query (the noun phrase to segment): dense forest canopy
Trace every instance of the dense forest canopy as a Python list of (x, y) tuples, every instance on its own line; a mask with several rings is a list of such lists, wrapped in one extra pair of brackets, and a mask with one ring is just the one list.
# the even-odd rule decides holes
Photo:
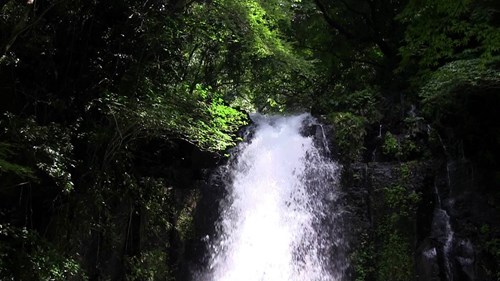
[[(452, 139), (457, 136), (467, 143), (481, 142), (480, 149), (464, 148), (471, 157), (485, 158), (492, 167), (500, 167), (490, 149), (498, 144), (500, 131), (482, 121), (493, 120), (500, 84), (500, 2), (495, 0), (188, 0), (105, 1), (99, 0), (3, 0), (0, 4), (0, 280), (103, 280), (107, 278), (135, 280), (159, 280), (177, 274), (171, 244), (183, 239), (191, 210), (187, 202), (197, 196), (190, 193), (181, 201), (170, 187), (183, 190), (182, 174), (174, 172), (191, 154), (212, 152), (220, 157), (238, 141), (237, 131), (249, 122), (247, 112), (273, 112), (311, 111), (336, 126), (336, 141), (345, 161), (359, 160), (369, 145), (366, 140), (383, 124), (389, 127), (404, 123), (408, 130), (422, 123), (430, 124), (438, 131), (451, 126), (459, 132), (441, 140), (452, 150), (460, 148)], [(483, 119), (453, 123), (458, 112), (485, 109)], [(118, 251), (121, 255), (113, 272), (100, 262), (109, 257), (99, 251)], [(153, 229), (140, 244), (133, 235), (136, 220)], [(394, 151), (395, 160), (425, 154), (422, 148), (412, 147), (409, 152)], [(479, 123), (493, 136), (482, 140), (476, 129)], [(479, 109), (470, 109), (467, 100), (479, 101)], [(124, 212), (126, 225), (116, 222)], [(84, 252), (87, 243), (92, 250)]]

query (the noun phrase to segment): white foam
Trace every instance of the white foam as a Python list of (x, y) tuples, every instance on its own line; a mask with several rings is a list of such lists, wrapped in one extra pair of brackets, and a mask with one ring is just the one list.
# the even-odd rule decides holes
[(257, 126), (251, 142), (241, 144), (234, 166), (230, 170), (231, 184), (227, 186), (229, 195), (224, 202), (218, 237), (212, 241), (212, 250), (207, 279), (217, 281), (304, 281), (342, 280), (346, 262), (344, 256), (332, 252), (331, 245), (343, 239), (339, 237), (333, 237), (338, 231), (331, 231), (331, 227), (322, 225), (326, 220), (329, 207), (324, 202), (331, 204), (337, 193), (337, 164), (321, 156), (311, 137), (302, 136), (299, 131), (305, 122), (311, 122), (312, 118), (306, 114), (288, 117), (268, 117), (260, 115), (253, 116)]

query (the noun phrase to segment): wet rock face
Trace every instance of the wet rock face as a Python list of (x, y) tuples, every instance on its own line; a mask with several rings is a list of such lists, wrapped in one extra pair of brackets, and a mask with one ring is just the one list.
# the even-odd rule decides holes
[(432, 240), (428, 239), (423, 241), (417, 251), (416, 258), (415, 256), (416, 276), (417, 280), (422, 281), (438, 281), (442, 280), (440, 276), (440, 269), (438, 260), (438, 256), (437, 245)]
[[(349, 235), (353, 259), (351, 263), (351, 281), (359, 277), (359, 268), (365, 266), (361, 271), (368, 272), (372, 269), (371, 275), (366, 276), (365, 280), (375, 280), (381, 267), (391, 270), (381, 264), (380, 259), (386, 258), (381, 255), (388, 255), (386, 250), (391, 248), (389, 237), (391, 233), (398, 233), (404, 240), (403, 244), (395, 245), (409, 251), (408, 254), (402, 253), (410, 263), (413, 260), (410, 248), (417, 243), (417, 213), (415, 207), (405, 206), (409, 211), (400, 212), (395, 204), (414, 205), (407, 199), (423, 192), (429, 180), (427, 172), (429, 168), (427, 163), (414, 163), (407, 165), (395, 162), (372, 162), (370, 163), (358, 163), (345, 167), (342, 179), (342, 188), (345, 193), (346, 211), (346, 220), (350, 226), (350, 231)], [(361, 266), (356, 258), (359, 254), (368, 255)], [(395, 215), (399, 216), (396, 222), (391, 222), (391, 218)], [(395, 196), (399, 198), (396, 203), (391, 196)], [(413, 271), (410, 264), (407, 272)], [(428, 269), (429, 273), (437, 270)], [(390, 194), (390, 190), (397, 192)], [(370, 247), (372, 252), (367, 252)]]
[[(384, 198), (383, 192), (384, 188), (389, 187), (395, 184), (400, 180), (401, 174), (401, 164), (394, 162), (373, 162), (369, 163), (356, 163), (344, 171), (343, 185), (344, 189), (355, 202), (351, 208), (358, 209), (359, 213), (362, 209), (366, 219), (372, 226), (378, 214), (382, 213), (386, 206), (380, 204)], [(410, 173), (405, 179), (405, 188), (409, 191), (423, 192), (426, 188), (428, 180), (428, 173), (425, 171), (429, 168), (427, 163), (415, 163)]]
[(457, 274), (459, 280), (476, 280), (476, 271), (475, 267), (476, 263), (475, 257), (476, 253), (473, 244), (467, 239), (459, 239), (454, 246), (455, 257), (458, 270)]
[[(491, 203), (493, 199), (482, 193), (480, 173), (474, 169), (473, 164), (467, 161), (456, 161), (446, 163), (426, 162), (416, 163), (412, 167), (405, 185), (408, 190), (419, 193), (420, 197), (415, 214), (406, 225), (410, 228), (409, 238), (413, 247), (414, 276), (416, 280), (465, 281), (496, 280), (492, 272), (498, 272), (498, 262), (487, 247), (495, 238), (495, 232), (491, 229), (498, 229), (500, 222), (500, 214)], [(400, 177), (402, 163), (374, 162), (372, 163), (356, 163), (344, 170), (343, 185), (347, 199), (348, 220), (352, 225), (352, 245), (357, 245), (361, 233), (374, 233), (390, 206), (384, 203), (384, 188), (395, 184)], [(375, 244), (383, 242), (375, 240)]]
[[(498, 229), (500, 220), (499, 214), (488, 202), (489, 193), (484, 190), (481, 173), (473, 163), (463, 159), (445, 162), (436, 174), (436, 186), (438, 195), (441, 199), (441, 205), (436, 207), (442, 215), (433, 217), (433, 231), (431, 237), (435, 238), (442, 245), (441, 250), (445, 258), (440, 265), (443, 271), (449, 268), (450, 276), (443, 280), (465, 281), (476, 280), (496, 280), (495, 276), (490, 273), (498, 270), (498, 265), (490, 265), (497, 264), (487, 252), (486, 246), (495, 234), (480, 228), (494, 228)], [(446, 220), (450, 228), (448, 239), (438, 239), (439, 230), (446, 232)]]
[(434, 212), (434, 216), (432, 222), (432, 226), (430, 234), (430, 238), (435, 241), (439, 244), (444, 246), (451, 241), (449, 240), (453, 234), (450, 223), (450, 218), (444, 209), (436, 208)]

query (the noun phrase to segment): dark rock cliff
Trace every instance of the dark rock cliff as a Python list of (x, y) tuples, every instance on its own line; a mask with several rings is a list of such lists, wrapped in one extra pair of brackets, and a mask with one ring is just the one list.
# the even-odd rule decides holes
[[(498, 188), (498, 138), (499, 126), (494, 121), (499, 113), (491, 107), (500, 101), (487, 93), (481, 96), (474, 93), (460, 105), (460, 111), (453, 112), (433, 128), (423, 123), (424, 119), (413, 118), (411, 122), (393, 122), (384, 127), (378, 125), (366, 134), (364, 144), (365, 150), (361, 157), (344, 161), (342, 184), (346, 197), (352, 249), (351, 257), (352, 275), (353, 280), (401, 280), (482, 281), (497, 280), (500, 276), (500, 192)], [(331, 146), (335, 146), (335, 127), (329, 136)]]

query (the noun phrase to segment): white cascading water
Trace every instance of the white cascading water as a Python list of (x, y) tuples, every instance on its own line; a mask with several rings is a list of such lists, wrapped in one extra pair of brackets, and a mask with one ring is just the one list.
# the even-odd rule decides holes
[(222, 203), (217, 236), (211, 242), (209, 268), (201, 279), (217, 281), (343, 281), (346, 266), (345, 245), (340, 224), (339, 207), (335, 205), (339, 194), (337, 180), (338, 165), (323, 155), (327, 148), (321, 148), (322, 140), (316, 143), (312, 136), (300, 135), (304, 126), (309, 127), (316, 122), (308, 113), (295, 116), (283, 117), (255, 115), (251, 117), (256, 125), (252, 137), (248, 142), (240, 144), (238, 151), (233, 157), (227, 176), (227, 197)]

